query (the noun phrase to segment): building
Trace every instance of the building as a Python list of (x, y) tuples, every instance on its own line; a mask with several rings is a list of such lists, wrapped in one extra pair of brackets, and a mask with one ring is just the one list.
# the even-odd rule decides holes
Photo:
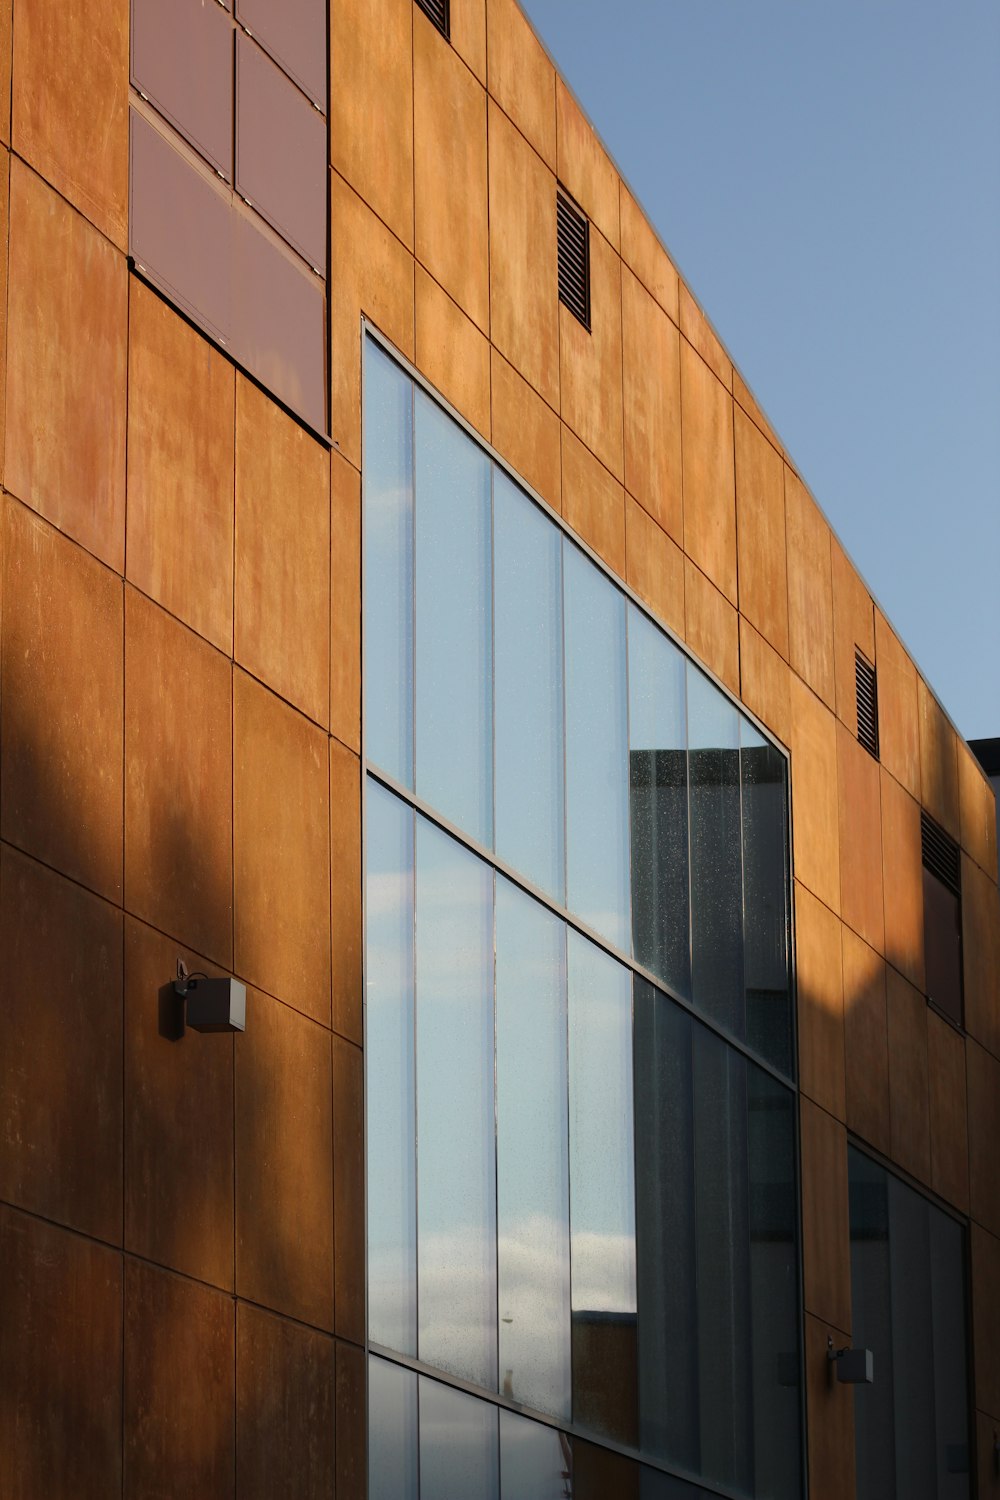
[[(987, 775), (993, 788), (995, 798), (1000, 790), (1000, 740), (993, 738), (970, 741), (970, 745)], [(1000, 833), (1000, 807), (998, 807), (998, 833)]]
[[(7, 981), (0, 1020), (0, 1491), (5, 1497), (320, 1496), (372, 1496), (957, 1497), (1000, 1492), (1000, 914), (993, 791), (857, 572), (514, 0), (218, 0), (5, 0), (0, 9), (5, 298), (0, 726), (0, 917)], [(182, 1028), (176, 965), (247, 985), (246, 1031), (213, 1035)]]

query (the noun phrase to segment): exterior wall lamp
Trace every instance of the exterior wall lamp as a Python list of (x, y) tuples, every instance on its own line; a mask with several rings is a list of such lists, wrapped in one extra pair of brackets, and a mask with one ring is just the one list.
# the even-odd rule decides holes
[(183, 961), (178, 960), (176, 977), (173, 982), (173, 992), (186, 1006), (186, 1025), (201, 1032), (244, 1032), (246, 1019), (246, 986), (235, 978), (211, 978), (203, 973), (189, 973)]
[(828, 1337), (828, 1360), (835, 1366), (837, 1382), (852, 1384), (874, 1384), (874, 1364), (873, 1353), (871, 1349), (845, 1347), (838, 1350), (834, 1349), (832, 1337)]

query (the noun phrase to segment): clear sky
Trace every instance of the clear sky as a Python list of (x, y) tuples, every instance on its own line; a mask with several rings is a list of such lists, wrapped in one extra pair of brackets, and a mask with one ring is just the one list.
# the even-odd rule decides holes
[(845, 547), (964, 736), (1000, 736), (1000, 3), (996, 0), (639, 0), (612, 6), (596, 0), (521, 0), (529, 16), (785, 444)]

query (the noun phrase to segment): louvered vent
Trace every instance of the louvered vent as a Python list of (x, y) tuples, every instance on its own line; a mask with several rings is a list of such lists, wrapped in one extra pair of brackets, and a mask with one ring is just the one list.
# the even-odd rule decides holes
[(587, 218), (560, 192), (557, 197), (558, 259), (559, 298), (589, 331), (590, 325), (589, 249), (589, 227)]
[(879, 759), (878, 716), (876, 670), (856, 648), (857, 737), (860, 743), (875, 759)]
[(450, 39), (450, 11), (449, 0), (416, 0), (419, 7), (429, 18), (446, 39)]
[(926, 813), (921, 811), (922, 861), (925, 868), (931, 873), (956, 896), (961, 895), (960, 868), (960, 856), (958, 846)]

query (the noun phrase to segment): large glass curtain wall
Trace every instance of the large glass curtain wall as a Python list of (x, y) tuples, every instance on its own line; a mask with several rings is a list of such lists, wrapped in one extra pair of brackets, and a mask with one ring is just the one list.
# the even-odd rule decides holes
[[(800, 1494), (798, 1220), (789, 964), (786, 761), (743, 714), (376, 344), (368, 342), (365, 387), (366, 864), (369, 1334), (371, 1345), (371, 1492), (372, 1496), (690, 1494), (651, 1465), (662, 1465), (740, 1494), (783, 1499)], [(508, 1478), (534, 1464), (535, 1488)], [(511, 1408), (545, 1415), (555, 1427), (529, 1422)], [(600, 1440), (648, 1459), (648, 1470)], [(456, 1463), (440, 1458), (445, 1433)]]

